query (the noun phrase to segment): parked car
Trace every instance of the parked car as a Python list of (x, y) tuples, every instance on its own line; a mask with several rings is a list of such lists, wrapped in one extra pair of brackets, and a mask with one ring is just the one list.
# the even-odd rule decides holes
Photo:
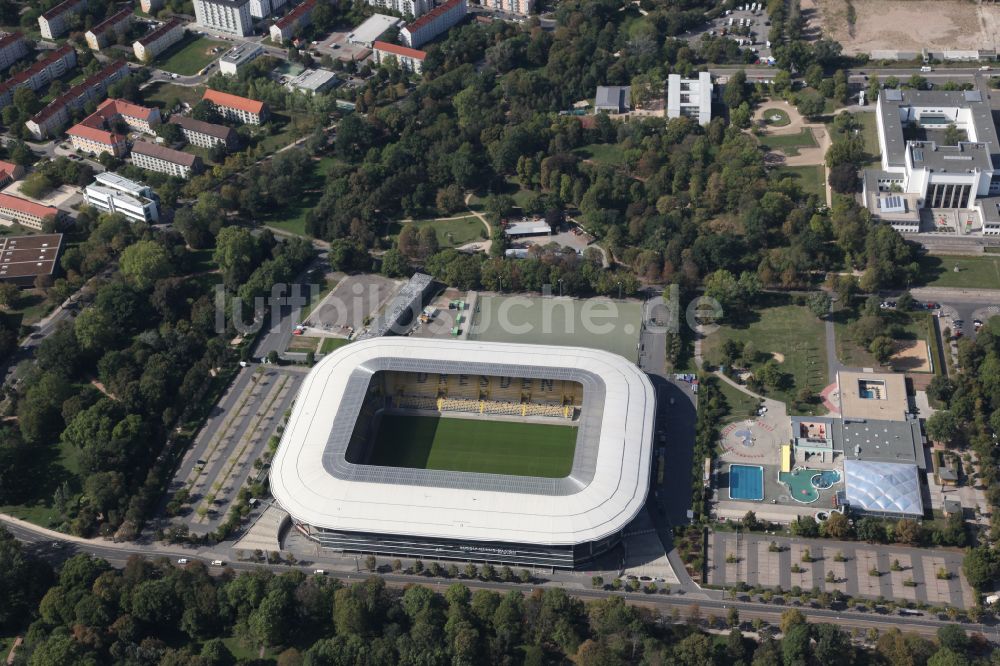
[(186, 558), (180, 558), (177, 560), (177, 564), (181, 565), (185, 565), (190, 561)]

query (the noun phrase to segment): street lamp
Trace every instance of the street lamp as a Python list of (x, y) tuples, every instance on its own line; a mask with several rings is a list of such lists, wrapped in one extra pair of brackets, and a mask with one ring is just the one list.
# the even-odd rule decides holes
[(617, 284), (619, 292), (619, 300), (623, 299), (622, 298), (622, 282), (618, 280)]
[(560, 297), (564, 296), (563, 295), (563, 280), (564, 279), (560, 278), (556, 281), (558, 281), (560, 293)]

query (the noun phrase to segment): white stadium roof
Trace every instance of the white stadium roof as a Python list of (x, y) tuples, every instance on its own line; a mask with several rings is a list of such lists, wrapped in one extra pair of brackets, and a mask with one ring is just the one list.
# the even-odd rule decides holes
[[(345, 345), (319, 362), (304, 380), (271, 468), (271, 491), (282, 507), (298, 522), (330, 530), (546, 545), (569, 545), (600, 540), (623, 529), (642, 508), (648, 491), (655, 401), (653, 388), (644, 373), (623, 357), (594, 349), (473, 341), (380, 337)], [(344, 454), (371, 375), (380, 370), (417, 371), (575, 379), (584, 384), (584, 405), (571, 475), (556, 479), (379, 467), (348, 463)]]

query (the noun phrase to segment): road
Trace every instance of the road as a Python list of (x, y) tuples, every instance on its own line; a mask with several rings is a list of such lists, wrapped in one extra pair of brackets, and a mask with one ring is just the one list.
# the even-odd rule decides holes
[[(117, 568), (123, 568), (131, 556), (179, 558), (209, 562), (215, 559), (224, 559), (230, 569), (245, 571), (266, 568), (279, 573), (295, 569), (308, 573), (319, 567), (348, 582), (366, 579), (370, 574), (345, 568), (345, 559), (317, 559), (292, 566), (285, 564), (261, 564), (226, 560), (215, 552), (137, 544), (117, 544), (71, 537), (0, 516), (0, 521), (31, 552), (55, 565), (79, 553), (86, 553), (104, 559)], [(582, 582), (569, 585), (549, 581), (524, 584), (498, 582), (462, 581), (474, 590), (483, 589), (501, 592), (517, 589), (527, 593), (537, 587), (563, 587), (567, 593), (584, 600), (596, 600), (618, 595), (633, 604), (651, 607), (668, 617), (675, 608), (682, 619), (688, 617), (695, 606), (702, 617), (712, 615), (723, 619), (731, 607), (737, 608), (744, 623), (758, 618), (776, 626), (786, 606), (735, 599), (723, 599), (720, 593), (711, 591), (694, 594), (648, 594), (586, 588)], [(936, 635), (938, 629), (951, 621), (928, 615), (907, 617), (883, 613), (798, 607), (810, 622), (833, 623), (845, 630), (874, 628), (880, 631), (896, 628), (930, 637)], [(381, 574), (389, 586), (398, 587), (419, 583), (441, 592), (454, 580), (392, 573)], [(997, 640), (997, 625), (965, 624), (966, 629), (979, 631), (992, 640)], [(210, 572), (221, 574), (224, 568), (211, 567)]]

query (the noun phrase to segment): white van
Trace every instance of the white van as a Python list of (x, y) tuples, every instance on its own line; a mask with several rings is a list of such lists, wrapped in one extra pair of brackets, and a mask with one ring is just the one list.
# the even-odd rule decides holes
[(988, 65), (984, 65), (979, 68), (981, 72), (982, 71), (990, 71), (991, 67)]
[(187, 558), (180, 558), (176, 561), (178, 565), (185, 565), (189, 562)]
[(317, 569), (313, 571), (314, 575), (317, 575), (322, 576), (326, 575), (326, 574), (325, 570), (321, 569)]
[(925, 65), (920, 68), (920, 72), (925, 73), (934, 71), (933, 70), (932, 66)]
[(220, 567), (224, 565), (224, 562), (221, 560), (213, 560), (211, 563), (212, 566), (216, 566)]

